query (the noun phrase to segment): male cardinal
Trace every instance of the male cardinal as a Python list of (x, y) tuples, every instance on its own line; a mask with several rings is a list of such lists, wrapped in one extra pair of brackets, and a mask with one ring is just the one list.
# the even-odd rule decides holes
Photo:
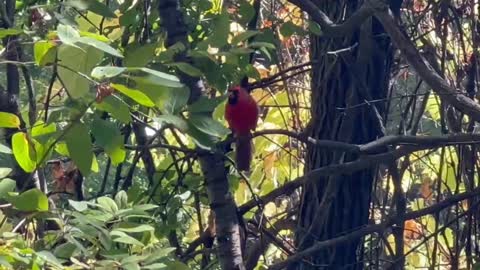
[(259, 114), (259, 110), (256, 102), (246, 89), (238, 86), (228, 89), (229, 95), (225, 110), (225, 117), (235, 138), (236, 146), (236, 160), (237, 168), (241, 171), (249, 171), (252, 158), (252, 148), (253, 150), (251, 131), (256, 128)]

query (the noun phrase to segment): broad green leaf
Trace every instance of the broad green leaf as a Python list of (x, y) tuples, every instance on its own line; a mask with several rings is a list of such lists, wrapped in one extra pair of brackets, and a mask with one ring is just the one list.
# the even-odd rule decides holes
[(81, 212), (82, 212), (88, 209), (88, 203), (84, 201), (78, 201), (68, 200), (69, 203), (76, 211)]
[(122, 269), (129, 270), (139, 270), (141, 269), (139, 265), (137, 264), (139, 263), (133, 263), (132, 262), (128, 263), (122, 264)]
[(128, 69), (124, 67), (104, 66), (100, 66), (94, 68), (91, 73), (91, 77), (101, 80), (115, 77), (121, 74), (127, 70)]
[(20, 126), (20, 120), (18, 116), (14, 114), (5, 112), (0, 112), (0, 128), (19, 128)]
[(29, 141), (26, 134), (22, 132), (16, 132), (12, 137), (12, 148), (14, 156), (17, 162), (22, 169), (26, 172), (33, 172), (36, 167), (36, 154), (33, 147)]
[(142, 82), (147, 84), (165, 86), (165, 87), (180, 88), (184, 86), (179, 80), (176, 76), (172, 75), (162, 72), (147, 68), (129, 68), (128, 70), (133, 72), (132, 79), (136, 81)]
[(172, 115), (161, 115), (153, 119), (155, 121), (160, 124), (169, 124), (173, 125), (177, 128), (182, 131), (186, 131), (188, 129), (187, 122), (182, 118), (178, 116)]
[(137, 233), (142, 232), (153, 231), (156, 229), (150, 225), (144, 224), (142, 224), (140, 225), (128, 228), (116, 228), (116, 230), (117, 230), (129, 233)]
[(98, 34), (84, 31), (79, 31), (80, 36), (83, 37), (89, 37), (97, 40), (102, 42), (109, 43), (111, 42), (111, 40), (103, 35)]
[(69, 156), (68, 148), (67, 147), (66, 143), (62, 142), (55, 144), (55, 151), (59, 153), (60, 155), (65, 156)]
[(37, 211), (41, 212), (48, 211), (49, 207), (48, 202), (48, 198), (43, 192), (36, 188), (33, 188), (22, 193), (18, 195), (9, 195), (7, 199), (14, 207), (22, 211), (31, 212)]
[(55, 256), (62, 259), (69, 259), (77, 249), (76, 245), (72, 243), (66, 242), (68, 243), (64, 243), (57, 246), (54, 251), (53, 250)]
[(73, 7), (82, 11), (88, 10), (104, 17), (111, 18), (115, 18), (117, 17), (113, 11), (108, 8), (105, 4), (98, 0), (69, 0), (65, 2), (65, 4), (66, 5)]
[(255, 49), (262, 48), (266, 48), (274, 50), (276, 49), (275, 45), (271, 43), (263, 42), (253, 42), (249, 44), (250, 49), (251, 48), (257, 48)]
[(145, 66), (153, 59), (155, 52), (156, 48), (158, 47), (158, 43), (153, 43), (147, 44), (140, 46), (136, 43), (132, 46), (127, 48), (125, 54), (125, 58), (123, 64), (128, 67), (140, 67)]
[(84, 98), (88, 96), (89, 92), (93, 98), (93, 91), (90, 92), (90, 87), (91, 81), (90, 81), (80, 74), (86, 75), (90, 74), (92, 70), (103, 57), (103, 52), (100, 51), (90, 46), (82, 45), (82, 49), (63, 45), (58, 48), (58, 59), (62, 65), (69, 68), (65, 68), (60, 66), (58, 68), (58, 74), (70, 96), (74, 99)]
[(150, 256), (145, 260), (145, 264), (151, 264), (167, 256), (172, 252), (177, 248), (169, 247), (162, 247), (152, 252)]
[(40, 251), (36, 252), (36, 255), (42, 259), (43, 261), (48, 262), (48, 264), (55, 266), (60, 269), (63, 268), (62, 265), (62, 263), (56, 258), (54, 254), (53, 255), (50, 251), (42, 250), (44, 251)]
[(51, 123), (47, 125), (42, 121), (37, 121), (39, 122), (35, 123), (32, 129), (31, 135), (34, 137), (36, 137), (49, 134), (57, 132), (56, 131), (56, 125), (53, 123)]
[(188, 122), (199, 130), (209, 135), (214, 136), (221, 138), (229, 134), (230, 130), (228, 129), (219, 122), (208, 116), (204, 115), (197, 114), (193, 114), (189, 116)]
[(111, 84), (112, 87), (126, 96), (130, 98), (141, 105), (142, 105), (146, 107), (154, 107), (155, 103), (146, 95), (142, 92), (136, 89), (132, 89), (127, 87), (127, 86), (120, 84)]
[(8, 168), (0, 167), (0, 179), (1, 179), (9, 175), (12, 170), (12, 168)]
[(323, 34), (323, 33), (320, 26), (315, 22), (311, 20), (308, 20), (308, 30), (315, 35), (320, 36)]
[(7, 146), (1, 143), (0, 144), (0, 153), (11, 154), (12, 152), (12, 150)]
[(39, 41), (34, 43), (34, 55), (35, 63), (40, 66), (44, 66), (48, 64), (54, 63), (55, 59), (56, 51), (56, 47), (52, 42), (48, 41)]
[(109, 54), (123, 59), (123, 55), (117, 50), (110, 46), (110, 45), (106, 43), (90, 37), (78, 37), (76, 41), (83, 44), (91, 46), (97, 48), (97, 49)]
[(181, 262), (177, 261), (173, 262), (167, 262), (168, 268), (170, 270), (192, 270), (187, 265)]
[(208, 37), (207, 42), (213, 47), (220, 48), (227, 44), (228, 40), (228, 36), (230, 32), (230, 21), (228, 13), (224, 12), (216, 17), (213, 24), (214, 28), (212, 34)]
[(126, 153), (123, 147), (123, 137), (118, 129), (114, 123), (96, 118), (93, 122), (92, 127), (92, 132), (96, 140), (96, 143), (102, 147), (109, 156), (115, 165), (123, 162), (126, 156)]
[[(0, 180), (0, 199), (3, 199), (7, 197), (9, 192), (11, 192), (15, 190), (16, 186), (16, 181), (13, 180), (9, 178), (5, 178)], [(3, 167), (2, 169), (4, 169)]]
[(10, 28), (6, 29), (0, 29), (0, 39), (2, 39), (8, 36), (14, 35), (18, 35), (24, 33), (24, 31), (20, 29)]
[(92, 147), (91, 142), (90, 135), (87, 128), (84, 124), (80, 123), (74, 123), (68, 130), (65, 135), (65, 139), (69, 154), (72, 159), (75, 163), (79, 169), (83, 176), (87, 176), (91, 173), (92, 159), (93, 161), (92, 152)]
[(166, 100), (165, 99), (164, 108), (165, 112), (171, 114), (178, 114), (181, 110), (187, 103), (190, 95), (190, 91), (186, 88), (176, 88), (178, 89), (173, 89), (169, 90), (170, 94)]
[(218, 106), (223, 102), (226, 100), (226, 96), (217, 97), (211, 98), (203, 97), (203, 96), (194, 103), (188, 106), (188, 111), (192, 113), (205, 112), (213, 112), (217, 106)]
[(113, 214), (115, 214), (119, 210), (117, 205), (115, 201), (112, 199), (108, 197), (101, 197), (97, 199), (97, 203), (104, 209)]
[(80, 36), (77, 30), (73, 28), (73, 27), (69, 25), (59, 24), (57, 27), (57, 33), (58, 37), (62, 43), (69, 45), (73, 47), (80, 48), (75, 44)]
[(140, 246), (143, 247), (144, 245), (143, 243), (125, 233), (121, 231), (115, 230), (114, 230), (110, 232), (110, 234), (115, 242), (123, 243), (127, 244)]
[(177, 68), (184, 73), (190, 76), (194, 77), (198, 77), (202, 76), (202, 71), (197, 68), (193, 66), (190, 64), (182, 62), (178, 62), (180, 63), (172, 63), (168, 65), (171, 66), (172, 66)]
[(258, 34), (259, 34), (259, 31), (257, 31), (247, 30), (247, 31), (240, 33), (234, 37), (232, 38), (231, 43), (233, 45), (235, 45), (241, 42), (245, 41)]
[(291, 21), (286, 21), (288, 22), (283, 23), (281, 27), (280, 28), (280, 32), (283, 36), (288, 37), (292, 36), (292, 35), (297, 33), (303, 32), (303, 29), (300, 27), (296, 25)]
[(123, 190), (120, 190), (115, 196), (115, 201), (119, 208), (122, 209), (127, 208), (128, 206), (128, 197), (127, 193)]
[(96, 107), (101, 110), (109, 113), (116, 119), (126, 124), (131, 122), (131, 118), (130, 111), (128, 105), (123, 102), (116, 97), (112, 96), (107, 96), (109, 97), (104, 98), (102, 102), (98, 104), (99, 103), (95, 104)]
[(213, 147), (218, 141), (218, 139), (203, 132), (198, 129), (193, 125), (191, 121), (187, 122), (188, 129), (187, 133), (189, 134), (194, 141), (196, 145), (200, 147), (205, 149), (209, 149)]

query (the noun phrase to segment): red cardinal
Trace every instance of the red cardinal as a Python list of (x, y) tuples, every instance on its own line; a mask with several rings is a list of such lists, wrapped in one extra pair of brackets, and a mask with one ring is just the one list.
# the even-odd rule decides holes
[(251, 130), (256, 129), (259, 112), (257, 103), (250, 95), (246, 89), (238, 86), (228, 89), (229, 96), (225, 111), (225, 117), (235, 137), (236, 145), (236, 160), (237, 168), (241, 171), (249, 171), (252, 158), (252, 151), (253, 147), (252, 143)]

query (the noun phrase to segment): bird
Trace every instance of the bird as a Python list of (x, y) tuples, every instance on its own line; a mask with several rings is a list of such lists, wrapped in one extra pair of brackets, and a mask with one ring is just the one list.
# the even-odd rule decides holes
[(235, 160), (238, 171), (249, 171), (252, 158), (253, 147), (251, 131), (256, 129), (259, 116), (259, 109), (255, 99), (251, 96), (246, 88), (238, 86), (235, 86), (228, 89), (228, 100), (225, 106), (225, 117), (234, 136), (235, 140)]

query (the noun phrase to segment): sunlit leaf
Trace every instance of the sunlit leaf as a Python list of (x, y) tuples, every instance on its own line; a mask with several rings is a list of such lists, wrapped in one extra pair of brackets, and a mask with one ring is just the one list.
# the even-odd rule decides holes
[[(11, 192), (15, 190), (16, 185), (16, 181), (13, 180), (8, 178), (5, 178), (0, 180), (0, 199), (3, 199), (7, 197), (9, 192)], [(4, 169), (6, 168), (1, 168)], [(1, 176), (0, 178), (2, 178)]]
[(98, 103), (94, 105), (99, 109), (103, 111), (109, 112), (114, 118), (124, 123), (128, 123), (131, 122), (131, 118), (130, 111), (128, 105), (123, 102), (115, 97), (112, 96), (108, 96), (103, 99), (101, 103)]
[(39, 41), (34, 44), (34, 55), (35, 63), (40, 66), (44, 66), (48, 64), (55, 62), (56, 47), (52, 42), (48, 41)]
[(5, 29), (0, 29), (0, 39), (2, 39), (8, 36), (14, 35), (18, 35), (23, 33), (25, 32), (21, 29), (9, 28)]
[(20, 120), (17, 115), (10, 113), (4, 112), (0, 112), (0, 128), (19, 128), (20, 126)]
[(7, 199), (13, 206), (19, 210), (29, 212), (38, 211), (42, 212), (44, 211), (48, 211), (49, 207), (48, 202), (48, 198), (43, 192), (36, 188), (25, 191), (18, 195), (8, 195)]
[(26, 134), (22, 132), (16, 132), (12, 137), (12, 148), (14, 156), (16, 160), (22, 169), (27, 172), (33, 172), (36, 167), (36, 154), (33, 147), (30, 143), (28, 139)]
[(126, 96), (130, 98), (141, 105), (145, 106), (146, 107), (154, 107), (155, 103), (146, 95), (142, 92), (136, 89), (132, 89), (124, 85), (120, 84), (111, 84), (112, 87)]

